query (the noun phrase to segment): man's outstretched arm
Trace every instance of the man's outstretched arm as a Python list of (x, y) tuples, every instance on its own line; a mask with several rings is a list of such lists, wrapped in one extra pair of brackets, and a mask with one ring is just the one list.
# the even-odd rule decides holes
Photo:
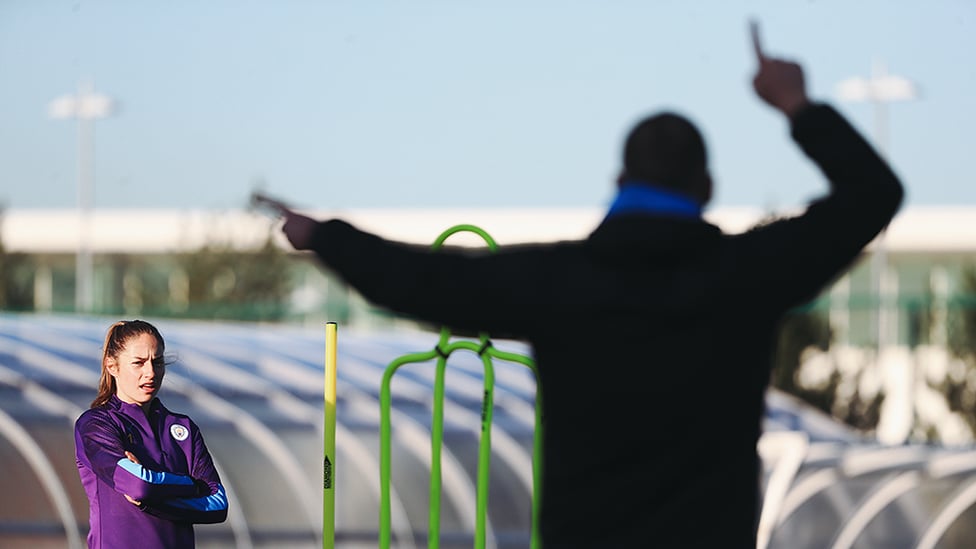
[(282, 206), (280, 212), (284, 219), (282, 230), (287, 239), (296, 250), (307, 250), (311, 248), (314, 233), (319, 223), (318, 221), (302, 214), (300, 214), (286, 207)]

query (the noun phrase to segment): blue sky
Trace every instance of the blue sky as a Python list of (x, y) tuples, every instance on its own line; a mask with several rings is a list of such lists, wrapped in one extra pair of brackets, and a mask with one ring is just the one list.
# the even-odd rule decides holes
[(820, 176), (790, 142), (785, 121), (753, 95), (750, 83), (755, 66), (746, 31), (749, 18), (759, 19), (766, 51), (803, 62), (812, 97), (832, 102), (872, 139), (877, 135), (869, 103), (841, 103), (834, 95), (836, 83), (851, 76), (868, 76), (875, 61), (920, 86), (919, 99), (888, 104), (886, 151), (908, 187), (908, 205), (976, 204), (976, 186), (970, 160), (976, 149), (976, 62), (976, 3), (967, 1), (725, 0), (703, 1), (432, 0), (124, 1), (1, 0), (0, 13), (0, 203), (9, 208), (72, 208), (77, 204), (78, 136), (75, 121), (48, 118), (48, 102), (77, 89), (81, 79), (93, 79), (96, 90), (119, 101), (119, 111), (95, 123), (95, 208), (238, 208), (257, 184), (299, 206), (314, 208), (560, 206), (600, 206), (610, 201), (623, 136), (640, 117), (663, 108), (692, 117), (706, 135), (718, 188), (713, 206), (791, 207), (811, 199), (825, 187)]

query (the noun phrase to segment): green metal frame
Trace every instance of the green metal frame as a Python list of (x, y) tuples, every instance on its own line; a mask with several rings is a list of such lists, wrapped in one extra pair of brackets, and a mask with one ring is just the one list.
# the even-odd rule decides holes
[[(431, 430), (431, 450), (428, 549), (438, 549), (440, 536), (441, 456), (443, 444), (443, 416), (445, 376), (448, 358), (454, 351), (463, 350), (474, 352), (481, 358), (484, 368), (484, 392), (481, 417), (481, 432), (477, 474), (475, 542), (475, 549), (483, 549), (486, 544), (488, 493), (490, 475), (491, 429), (493, 414), (494, 369), (493, 358), (521, 364), (529, 368), (536, 377), (535, 424), (533, 439), (533, 480), (531, 549), (541, 548), (538, 532), (539, 505), (541, 490), (542, 437), (541, 396), (538, 371), (533, 358), (496, 349), (487, 334), (481, 333), (478, 340), (451, 340), (453, 336), (448, 328), (443, 327), (438, 342), (433, 350), (403, 355), (393, 360), (385, 370), (381, 385), (380, 464), (381, 494), (379, 544), (380, 549), (389, 549), (391, 542), (391, 411), (392, 407), (391, 384), (395, 372), (405, 364), (436, 361)], [(459, 232), (472, 232), (484, 239), (492, 252), (497, 251), (497, 244), (485, 231), (473, 225), (463, 224), (446, 229), (435, 241), (431, 248), (439, 249), (448, 237)]]

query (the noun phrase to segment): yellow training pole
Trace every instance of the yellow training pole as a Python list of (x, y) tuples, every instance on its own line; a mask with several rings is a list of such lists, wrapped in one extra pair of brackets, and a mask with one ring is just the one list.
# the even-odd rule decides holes
[(337, 354), (336, 350), (337, 334), (337, 324), (333, 322), (326, 322), (326, 348), (324, 378), (324, 456), (323, 509), (323, 549), (333, 549), (335, 542), (335, 439), (336, 417), (336, 370)]

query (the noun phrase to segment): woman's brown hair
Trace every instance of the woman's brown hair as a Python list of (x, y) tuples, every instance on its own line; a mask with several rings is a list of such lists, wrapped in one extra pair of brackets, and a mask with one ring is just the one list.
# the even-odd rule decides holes
[(115, 379), (108, 370), (109, 364), (116, 360), (124, 348), (127, 341), (133, 337), (144, 334), (148, 334), (154, 337), (157, 343), (157, 354), (162, 355), (165, 350), (165, 343), (159, 331), (151, 324), (142, 320), (135, 320), (127, 321), (123, 320), (117, 322), (110, 326), (105, 338), (101, 363), (101, 373), (98, 388), (98, 394), (91, 404), (91, 409), (103, 405), (116, 393), (116, 384)]

